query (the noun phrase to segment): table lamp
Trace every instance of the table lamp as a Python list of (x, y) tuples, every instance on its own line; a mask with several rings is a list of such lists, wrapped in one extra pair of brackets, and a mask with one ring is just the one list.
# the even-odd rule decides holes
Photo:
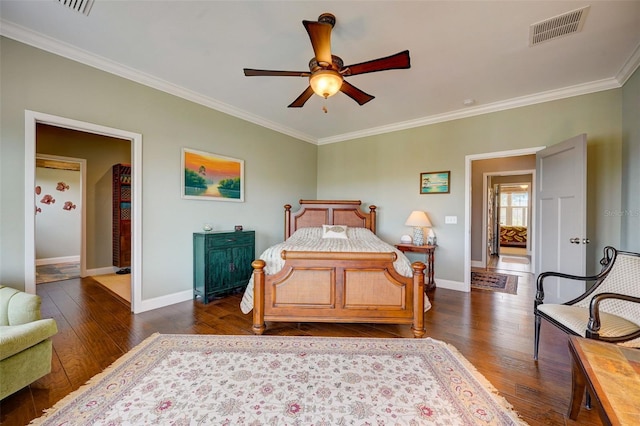
[(414, 231), (413, 234), (413, 245), (424, 245), (424, 236), (423, 227), (432, 227), (431, 223), (427, 215), (424, 211), (413, 211), (408, 218), (405, 223), (406, 226), (412, 226)]

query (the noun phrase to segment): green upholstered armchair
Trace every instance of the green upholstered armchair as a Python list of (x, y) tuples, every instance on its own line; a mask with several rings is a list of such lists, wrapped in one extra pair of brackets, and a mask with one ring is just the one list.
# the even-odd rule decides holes
[(52, 351), (52, 344), (51, 337), (57, 333), (57, 325), (53, 319), (42, 319), (40, 310), (41, 300), (39, 296), (30, 294), (8, 287), (0, 286), (0, 399), (3, 399), (45, 375), (51, 371)]

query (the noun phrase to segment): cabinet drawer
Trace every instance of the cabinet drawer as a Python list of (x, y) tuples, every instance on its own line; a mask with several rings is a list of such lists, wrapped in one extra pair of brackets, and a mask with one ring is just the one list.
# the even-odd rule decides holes
[(226, 247), (240, 245), (253, 245), (254, 241), (254, 232), (236, 232), (230, 233), (206, 235), (206, 248)]

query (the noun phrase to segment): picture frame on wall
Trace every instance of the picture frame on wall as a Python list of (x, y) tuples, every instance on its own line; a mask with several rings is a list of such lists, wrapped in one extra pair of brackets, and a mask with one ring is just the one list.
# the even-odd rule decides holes
[(181, 199), (239, 202), (244, 202), (244, 160), (234, 158), (218, 154), (201, 151), (183, 147), (181, 158)]
[(450, 193), (450, 171), (439, 171), (437, 172), (428, 172), (420, 173), (420, 194), (441, 194)]

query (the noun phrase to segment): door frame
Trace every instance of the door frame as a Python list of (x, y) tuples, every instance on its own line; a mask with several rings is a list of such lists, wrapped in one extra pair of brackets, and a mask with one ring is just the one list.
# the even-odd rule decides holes
[[(80, 276), (83, 277), (87, 276), (86, 269), (86, 159), (61, 156), (57, 155), (39, 154), (36, 153), (35, 158), (65, 161), (69, 163), (77, 163), (80, 167), (80, 194), (81, 198), (80, 203)], [(34, 245), (36, 234), (34, 230)]]
[(116, 138), (129, 140), (131, 144), (132, 184), (132, 236), (131, 309), (132, 313), (138, 313), (142, 303), (142, 260), (141, 256), (142, 232), (142, 134), (39, 112), (29, 110), (25, 110), (25, 226), (25, 251), (24, 255), (25, 285), (26, 292), (36, 294), (35, 275), (35, 215), (33, 191), (35, 186), (36, 128), (38, 123)]
[[(524, 170), (503, 171), (489, 172), (483, 173), (483, 224), (482, 243), (484, 248), (486, 248), (488, 243), (487, 238), (487, 230), (486, 230), (488, 215), (488, 181), (489, 177), (502, 176), (532, 175), (531, 187), (529, 189), (529, 202), (528, 229), (527, 254), (531, 256), (532, 252), (531, 248), (532, 246), (533, 234), (530, 230), (535, 223), (533, 220), (535, 213), (535, 192), (532, 190), (535, 188), (536, 170), (534, 169), (522, 169)], [(486, 250), (483, 250), (481, 259), (482, 267), (486, 267), (487, 263)]]
[[(496, 158), (500, 158), (535, 154), (539, 151), (545, 148), (545, 146), (526, 148), (521, 149), (468, 155), (465, 156), (465, 220), (464, 243), (464, 285), (461, 291), (470, 292), (471, 288), (471, 193), (472, 175), (471, 171), (472, 161)], [(532, 243), (532, 257), (535, 253), (533, 250), (533, 240)], [(535, 203), (535, 199), (531, 201)]]

